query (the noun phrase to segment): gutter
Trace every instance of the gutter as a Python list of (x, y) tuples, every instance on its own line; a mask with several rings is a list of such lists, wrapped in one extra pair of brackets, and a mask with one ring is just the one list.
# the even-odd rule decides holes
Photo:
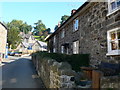
[(4, 27), (5, 27), (6, 30), (8, 30), (8, 29), (1, 21), (0, 24)]

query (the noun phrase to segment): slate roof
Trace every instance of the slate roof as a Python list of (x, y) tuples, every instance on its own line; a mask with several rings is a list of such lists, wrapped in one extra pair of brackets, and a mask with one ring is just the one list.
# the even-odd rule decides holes
[(52, 38), (56, 33), (60, 31), (60, 28), (64, 25), (71, 19), (72, 19), (73, 15), (74, 16), (79, 12), (86, 6), (91, 2), (89, 1), (93, 1), (91, 0), (87, 0), (83, 5), (78, 8), (74, 14), (73, 14), (62, 24), (61, 25), (58, 29), (57, 27), (57, 30), (49, 36), (46, 40), (47, 42), (50, 38), (51, 40), (51, 36)]
[(31, 35), (32, 40), (33, 39), (34, 39), (33, 35), (29, 34), (25, 34), (23, 33), (19, 35), (24, 39), (25, 38), (29, 39)]
[(47, 43), (41, 41), (37, 41), (37, 43), (41, 46), (47, 46)]
[(29, 47), (29, 43), (22, 42), (23, 46), (27, 48)]

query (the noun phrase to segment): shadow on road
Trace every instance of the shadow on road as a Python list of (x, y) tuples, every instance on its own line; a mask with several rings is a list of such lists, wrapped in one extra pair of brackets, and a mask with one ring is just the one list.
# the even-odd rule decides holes
[(4, 65), (2, 67), (2, 88), (45, 88), (44, 85), (41, 80), (40, 77), (39, 78), (35, 69), (31, 59), (25, 58), (20, 58), (18, 59), (11, 60), (9, 61), (8, 59), (8, 62), (3, 62)]

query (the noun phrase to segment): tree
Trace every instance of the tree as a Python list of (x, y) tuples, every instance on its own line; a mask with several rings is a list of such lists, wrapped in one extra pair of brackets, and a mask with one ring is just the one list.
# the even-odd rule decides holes
[(46, 30), (46, 26), (43, 24), (41, 20), (37, 20), (39, 21), (37, 23), (33, 23), (35, 24), (34, 31), (33, 30), (34, 35), (41, 36), (42, 35), (44, 30)]
[(14, 27), (9, 28), (8, 31), (8, 39), (7, 40), (9, 48), (11, 47), (11, 49), (15, 49), (17, 46), (21, 41), (21, 37), (19, 35), (19, 29), (18, 28), (13, 26)]
[(69, 17), (68, 15), (65, 15), (61, 17), (61, 24), (65, 22)]
[(9, 28), (16, 27), (20, 30), (17, 31), (21, 32), (24, 32), (26, 34), (30, 31), (32, 30), (32, 26), (27, 24), (25, 21), (25, 23), (21, 20), (12, 20), (12, 21), (7, 23), (10, 24), (8, 26)]
[[(65, 15), (61, 17), (61, 20), (60, 23), (58, 23), (58, 25), (55, 26), (54, 31), (56, 31), (59, 28), (59, 26), (65, 22), (69, 17), (68, 15)], [(60, 25), (59, 24), (60, 24)]]
[(50, 28), (46, 28), (45, 24), (42, 23), (42, 20), (38, 20), (38, 22), (33, 24), (35, 24), (35, 25), (33, 33), (33, 34), (36, 36), (34, 37), (39, 36), (39, 38), (37, 37), (38, 40), (43, 41), (44, 41), (44, 40), (46, 37), (47, 36), (51, 33), (51, 29)]
[(58, 25), (56, 25), (54, 29), (55, 32), (58, 28)]
[(23, 23), (20, 27), (20, 31), (25, 33), (26, 34), (30, 31), (32, 30), (32, 26), (27, 24), (28, 23)]
[(21, 20), (11, 20), (13, 21), (9, 22), (6, 24), (8, 29), (8, 39), (7, 37), (8, 41), (7, 39), (8, 43), (9, 49), (11, 45), (12, 50), (13, 48), (14, 50), (21, 41), (21, 37), (19, 35), (20, 32), (24, 32), (26, 34), (30, 31), (32, 30), (32, 26), (27, 24), (25, 21), (25, 23)]

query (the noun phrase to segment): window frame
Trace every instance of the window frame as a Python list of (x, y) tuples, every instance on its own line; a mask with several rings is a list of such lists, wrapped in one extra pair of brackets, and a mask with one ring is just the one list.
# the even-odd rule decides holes
[(118, 7), (117, 5), (117, 1), (119, 1), (120, 3), (120, 0), (114, 0), (115, 2), (115, 8), (113, 10), (111, 4), (112, 3), (114, 2), (112, 0), (108, 0), (108, 12), (107, 16), (108, 16), (114, 13), (120, 9), (120, 4)]
[(64, 46), (61, 46), (61, 52), (63, 55), (64, 51)]
[(73, 22), (73, 32), (77, 31), (79, 28), (79, 19), (77, 17)]
[(73, 54), (79, 54), (79, 40), (75, 41), (73, 43)]
[(120, 32), (120, 27), (107, 31), (107, 41), (108, 51), (106, 55), (120, 55), (120, 49), (112, 50), (112, 47), (111, 42), (113, 42), (117, 41), (117, 45), (119, 49), (119, 45), (118, 41), (120, 41), (120, 39), (117, 38), (117, 36), (116, 34), (116, 39), (115, 40), (111, 40), (110, 32), (111, 33), (112, 32), (116, 32), (114, 33), (118, 34), (116, 33), (119, 29)]
[(56, 42), (56, 34), (53, 39), (54, 45)]
[(65, 32), (64, 28), (61, 32), (61, 38), (64, 38), (65, 36)]
[(56, 53), (56, 48), (53, 48), (53, 53)]

